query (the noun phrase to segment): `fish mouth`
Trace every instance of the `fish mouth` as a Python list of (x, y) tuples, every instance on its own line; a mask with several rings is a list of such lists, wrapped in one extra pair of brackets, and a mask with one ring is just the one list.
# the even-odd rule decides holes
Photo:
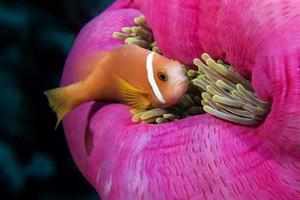
[(188, 90), (189, 82), (189, 80), (187, 76), (183, 74), (175, 81), (174, 82), (176, 83), (174, 89), (181, 90), (179, 91), (184, 91), (184, 93)]
[(188, 92), (189, 87), (189, 83), (188, 79), (182, 81), (176, 86), (176, 90), (177, 88), (180, 92), (181, 90), (181, 93), (179, 93), (180, 99), (185, 93), (186, 95), (187, 90)]
[(188, 79), (185, 77), (184, 80), (181, 81), (178, 85), (179, 88), (184, 88), (185, 92), (187, 91), (189, 83)]

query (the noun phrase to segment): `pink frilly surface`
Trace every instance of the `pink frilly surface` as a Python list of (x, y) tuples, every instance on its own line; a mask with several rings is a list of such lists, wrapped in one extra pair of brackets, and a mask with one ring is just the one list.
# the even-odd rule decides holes
[(146, 16), (158, 44), (165, 56), (190, 64), (194, 57), (199, 57), (204, 51), (216, 57), (222, 58), (233, 64), (237, 71), (251, 79), (257, 94), (263, 99), (272, 102), (272, 110), (260, 127), (245, 127), (218, 119), (208, 114), (191, 117), (178, 121), (160, 125), (140, 124), (132, 123), (128, 106), (117, 104), (102, 104), (98, 102), (90, 102), (80, 106), (67, 116), (64, 121), (65, 134), (73, 157), (81, 172), (97, 191), (102, 199), (202, 199), (207, 200), (218, 199), (254, 199), (258, 200), (271, 199), (286, 199), (293, 200), (300, 199), (300, 32), (297, 27), (300, 23), (300, 7), (295, 0), (279, 1), (257, 0), (244, 2), (176, 0), (118, 1), (84, 27), (78, 36), (66, 63), (62, 80), (63, 85), (72, 83), (76, 81), (75, 71), (80, 71), (79, 63), (84, 55), (95, 51), (108, 50), (123, 43), (112, 38), (112, 33), (124, 27), (133, 25), (133, 18), (142, 14)]

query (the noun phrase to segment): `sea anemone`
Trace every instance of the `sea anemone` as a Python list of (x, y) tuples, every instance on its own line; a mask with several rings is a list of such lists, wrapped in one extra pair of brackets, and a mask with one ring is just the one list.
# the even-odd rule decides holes
[(66, 136), (72, 155), (81, 172), (97, 191), (101, 199), (257, 199), (300, 199), (300, 32), (297, 27), (300, 23), (300, 7), (296, 0), (278, 1), (258, 0), (243, 2), (238, 1), (194, 0), (159, 1), (155, 0), (139, 0), (133, 1), (119, 0), (85, 26), (77, 37), (64, 69), (62, 85), (70, 84), (77, 81), (76, 73), (80, 72), (82, 58), (92, 52), (106, 50), (123, 44), (123, 41), (114, 39), (111, 34), (125, 27), (134, 26), (133, 18), (141, 15), (145, 16), (161, 53), (168, 58), (175, 59), (188, 66), (193, 65), (193, 60), (206, 51), (211, 57), (221, 59), (231, 64), (235, 71), (251, 81), (251, 85), (258, 98), (271, 104), (270, 111), (262, 123), (257, 126), (246, 126), (226, 121), (210, 114), (202, 114), (163, 124), (144, 124), (132, 122), (128, 106), (115, 103), (107, 104), (96, 102), (90, 102), (80, 106), (67, 116), (63, 122)]
[[(270, 108), (269, 103), (260, 100), (254, 92), (249, 81), (244, 78), (234, 71), (233, 67), (225, 63), (221, 60), (216, 61), (207, 54), (205, 52), (202, 57), (206, 64), (196, 57), (193, 62), (198, 68), (197, 72), (182, 65), (183, 70), (190, 82), (188, 91), (175, 106), (165, 109), (157, 108), (144, 110), (137, 112), (133, 111), (134, 115), (131, 120), (135, 122), (152, 123), (163, 123), (184, 118), (185, 117), (202, 113), (205, 111), (218, 117), (235, 123), (247, 125), (256, 125), (262, 122), (268, 113)], [(122, 28), (122, 32), (113, 32), (113, 38), (124, 40), (124, 43), (129, 44), (137, 45), (143, 48), (162, 54), (154, 39), (151, 28), (148, 25), (144, 16), (134, 17), (135, 26)], [(201, 94), (202, 98), (199, 96)]]

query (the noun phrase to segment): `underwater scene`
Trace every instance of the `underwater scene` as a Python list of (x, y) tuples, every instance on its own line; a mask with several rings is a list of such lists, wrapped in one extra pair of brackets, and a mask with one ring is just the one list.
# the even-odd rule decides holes
[(245, 200), (300, 200), (300, 28), (300, 4), (295, 0), (278, 1), (264, 0), (243, 1), (209, 0), (94, 0), (29, 1), (0, 1), (0, 84), (0, 111), (2, 115), (0, 123), (0, 200), (29, 199), (54, 200), (97, 200)]

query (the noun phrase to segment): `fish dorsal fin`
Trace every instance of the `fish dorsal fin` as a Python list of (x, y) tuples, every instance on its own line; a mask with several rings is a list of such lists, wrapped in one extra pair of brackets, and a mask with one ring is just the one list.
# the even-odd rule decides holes
[(148, 93), (137, 88), (133, 86), (123, 79), (116, 75), (114, 75), (117, 85), (118, 85), (120, 94), (123, 100), (135, 110), (136, 110), (136, 112), (140, 111), (145, 110), (150, 107), (151, 104), (147, 97), (148, 97)]

